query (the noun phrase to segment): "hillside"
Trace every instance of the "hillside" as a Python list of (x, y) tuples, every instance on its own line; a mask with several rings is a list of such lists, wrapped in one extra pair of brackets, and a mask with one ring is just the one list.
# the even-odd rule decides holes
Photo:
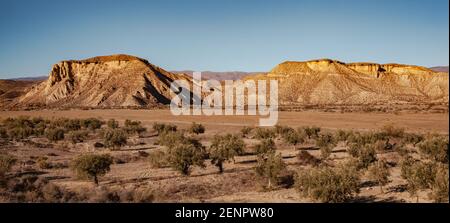
[(166, 71), (154, 65), (143, 59), (137, 57), (126, 55), (113, 55), (109, 56), (102, 56), (81, 60), (72, 60), (59, 62), (53, 66), (47, 80), (39, 84), (32, 87), (29, 92), (17, 99), (13, 107), (59, 107), (97, 107), (101, 108), (114, 107), (151, 107), (170, 103), (170, 84), (173, 80), (180, 79), (190, 80), (188, 76), (181, 74), (174, 74)]
[(324, 59), (301, 62), (289, 61), (279, 64), (266, 75), (260, 75), (246, 79), (276, 79), (280, 80), (279, 87), (279, 95), (282, 102), (286, 104), (292, 103), (309, 104), (380, 104), (403, 103), (448, 103), (449, 97), (448, 73), (436, 72), (427, 68), (412, 65), (390, 64), (360, 63), (346, 63), (334, 60)]

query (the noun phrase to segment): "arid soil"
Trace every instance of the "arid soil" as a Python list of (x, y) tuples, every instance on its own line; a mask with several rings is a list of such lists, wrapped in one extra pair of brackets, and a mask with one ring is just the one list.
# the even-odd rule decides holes
[[(22, 142), (11, 143), (0, 147), (1, 150), (19, 158), (19, 163), (12, 171), (19, 175), (28, 171), (37, 171), (40, 176), (46, 178), (56, 185), (71, 191), (95, 190), (95, 185), (90, 181), (76, 179), (68, 166), (71, 160), (79, 154), (91, 152), (111, 154), (117, 161), (112, 166), (110, 172), (100, 178), (100, 186), (119, 190), (150, 189), (158, 202), (314, 202), (308, 199), (300, 197), (298, 192), (292, 187), (278, 187), (273, 190), (266, 190), (254, 170), (256, 155), (246, 155), (237, 157), (235, 162), (225, 163), (223, 174), (219, 174), (216, 167), (206, 161), (206, 168), (194, 167), (190, 176), (183, 176), (170, 168), (153, 168), (145, 154), (165, 148), (156, 143), (158, 138), (152, 130), (152, 124), (156, 122), (176, 124), (179, 129), (186, 129), (193, 122), (202, 123), (206, 128), (206, 133), (198, 136), (202, 144), (208, 147), (214, 135), (228, 133), (238, 133), (243, 126), (255, 126), (259, 117), (241, 116), (174, 116), (167, 110), (74, 110), (60, 111), (44, 110), (35, 111), (0, 112), (0, 118), (24, 116), (51, 118), (65, 117), (70, 118), (85, 118), (94, 117), (106, 120), (113, 118), (122, 123), (125, 119), (140, 120), (149, 131), (143, 136), (129, 138), (127, 145), (118, 150), (102, 149), (94, 148), (94, 143), (102, 139), (89, 139), (82, 143), (73, 144), (67, 141), (60, 141), (51, 146), (45, 146), (48, 141), (44, 138), (31, 140), (41, 144)], [(340, 129), (351, 129), (361, 131), (376, 130), (387, 124), (403, 127), (408, 132), (431, 132), (448, 135), (448, 114), (397, 114), (351, 113), (303, 112), (280, 112), (279, 124), (293, 127), (308, 126), (321, 126), (323, 131), (334, 131)], [(353, 202), (416, 202), (416, 198), (411, 196), (405, 190), (405, 180), (400, 177), (400, 167), (392, 167), (390, 181), (384, 188), (384, 192), (363, 177), (364, 186)], [(309, 141), (295, 147), (276, 138), (277, 151), (281, 153), (290, 170), (296, 171), (311, 167), (299, 164), (296, 156), (302, 147), (315, 157), (320, 157), (320, 150), (310, 148), (315, 142)], [(327, 162), (338, 164), (349, 156), (341, 142), (333, 151), (331, 157)], [(50, 163), (59, 165), (60, 168), (40, 169), (27, 161), (37, 157), (47, 157)], [(387, 152), (379, 155), (389, 162), (398, 163), (401, 157), (395, 152)], [(246, 150), (251, 151), (259, 141), (252, 138), (245, 138)], [(426, 191), (419, 192), (420, 202), (431, 202)]]

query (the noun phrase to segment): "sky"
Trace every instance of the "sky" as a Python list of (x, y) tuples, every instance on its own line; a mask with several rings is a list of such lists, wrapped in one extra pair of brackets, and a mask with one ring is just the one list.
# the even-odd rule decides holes
[(141, 57), (167, 70), (224, 71), (268, 71), (285, 60), (298, 61), (323, 58), (329, 58), (349, 62), (403, 63), (427, 66), (449, 65), (449, 0), (272, 0), (126, 0), (0, 0), (0, 79), (47, 75), (52, 65), (62, 60), (87, 58), (95, 56), (124, 53)]

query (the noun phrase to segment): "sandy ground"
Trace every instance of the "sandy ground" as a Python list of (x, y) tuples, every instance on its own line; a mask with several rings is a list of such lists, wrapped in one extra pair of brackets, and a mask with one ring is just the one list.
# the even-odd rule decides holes
[[(153, 168), (147, 158), (139, 156), (139, 151), (150, 153), (155, 150), (164, 148), (154, 144), (158, 138), (150, 135), (143, 137), (134, 137), (129, 139), (129, 144), (118, 151), (111, 151), (107, 149), (95, 149), (93, 144), (100, 139), (94, 139), (75, 144), (60, 142), (52, 148), (38, 148), (20, 143), (0, 148), (7, 150), (24, 162), (38, 156), (47, 156), (50, 162), (68, 164), (73, 157), (81, 153), (90, 152), (110, 153), (112, 156), (126, 160), (123, 164), (114, 164), (108, 174), (100, 178), (100, 185), (116, 188), (149, 188), (154, 191), (157, 196), (157, 201), (164, 202), (313, 202), (299, 196), (295, 189), (282, 187), (269, 191), (264, 190), (261, 181), (255, 174), (254, 167), (256, 159), (254, 155), (241, 156), (236, 158), (236, 163), (228, 163), (224, 165), (225, 170), (224, 174), (218, 174), (217, 168), (206, 161), (207, 167), (203, 169), (194, 166), (191, 176), (186, 177), (169, 168)], [(315, 125), (330, 130), (341, 129), (374, 130), (386, 124), (393, 124), (403, 127), (408, 131), (433, 132), (448, 134), (449, 124), (449, 114), (401, 114), (351, 113), (304, 112), (280, 112), (280, 124), (293, 127), (309, 125)], [(208, 146), (213, 136), (218, 133), (231, 133), (239, 131), (244, 126), (252, 126), (257, 124), (259, 117), (249, 116), (172, 116), (168, 110), (81, 110), (54, 111), (41, 111), (0, 112), (0, 118), (12, 117), (24, 115), (28, 116), (82, 118), (95, 117), (106, 119), (114, 118), (120, 121), (127, 119), (140, 120), (150, 130), (154, 122), (169, 122), (177, 124), (181, 128), (185, 128), (194, 121), (206, 125), (206, 133), (198, 136), (204, 146)], [(384, 187), (384, 194), (377, 185), (368, 184), (363, 186), (355, 202), (415, 202), (415, 198), (411, 198), (405, 190), (405, 182), (400, 176), (400, 167), (393, 167), (389, 184)], [(94, 187), (92, 182), (76, 179), (68, 168), (40, 170), (42, 176), (61, 186), (71, 190), (81, 190)], [(276, 139), (277, 149), (281, 153), (290, 170), (296, 171), (310, 167), (298, 165), (296, 156), (298, 150)], [(349, 156), (341, 145), (334, 149), (330, 162), (340, 162)], [(399, 157), (397, 153), (391, 152), (379, 155), (388, 161), (399, 162)], [(259, 141), (254, 139), (245, 139), (247, 149), (251, 149)], [(428, 191), (420, 193), (420, 202), (430, 202), (427, 195)], [(15, 171), (21, 172), (31, 167), (25, 164), (15, 167)], [(310, 150), (311, 155), (319, 157), (321, 152), (317, 150)], [(43, 142), (47, 139), (34, 139)]]

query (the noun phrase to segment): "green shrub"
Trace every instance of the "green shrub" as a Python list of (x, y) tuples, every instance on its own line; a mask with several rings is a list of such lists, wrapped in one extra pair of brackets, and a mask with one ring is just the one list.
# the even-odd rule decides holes
[(79, 177), (84, 178), (93, 179), (94, 183), (98, 186), (98, 177), (104, 175), (110, 171), (110, 166), (113, 162), (113, 158), (108, 154), (101, 155), (91, 154), (87, 154), (85, 155), (81, 155), (74, 159), (71, 166), (72, 169)]
[(76, 144), (75, 143), (85, 142), (83, 141), (87, 139), (89, 133), (88, 132), (88, 131), (83, 130), (79, 130), (77, 131), (73, 131), (69, 133), (69, 137), (72, 142), (72, 143)]
[(154, 123), (152, 127), (154, 131), (155, 131), (160, 135), (164, 133), (172, 132), (176, 132), (177, 131), (177, 127), (176, 125), (164, 124), (158, 123)]
[(437, 167), (435, 163), (427, 162), (415, 162), (410, 159), (402, 162), (401, 173), (403, 178), (407, 180), (407, 189), (411, 196), (416, 196), (418, 202), (419, 198), (417, 193), (419, 190), (432, 188), (433, 184), (434, 184), (437, 170)]
[(389, 181), (390, 172), (386, 162), (384, 160), (380, 160), (378, 161), (373, 163), (368, 167), (369, 178), (374, 181), (379, 185), (382, 192), (383, 194), (383, 186), (385, 186)]
[(275, 136), (275, 131), (271, 129), (265, 128), (256, 128), (255, 134), (255, 138), (258, 139), (265, 139), (274, 138)]
[(308, 137), (309, 139), (318, 137), (321, 130), (321, 128), (320, 127), (310, 126), (312, 127), (306, 126), (308, 127), (303, 127), (302, 130)]
[(246, 137), (252, 132), (253, 128), (251, 127), (246, 126), (242, 128), (241, 131), (242, 137)]
[(197, 140), (193, 138), (189, 137), (186, 137), (183, 132), (169, 132), (159, 135), (158, 143), (163, 146), (167, 146), (168, 148), (172, 148), (180, 144), (192, 144), (196, 147), (200, 148), (202, 147), (201, 143)]
[(449, 147), (449, 143), (448, 138), (440, 137), (434, 137), (430, 139), (428, 139), (418, 144), (419, 149), (421, 153), (433, 160), (443, 163), (447, 163), (447, 165), (449, 160), (448, 158), (449, 150), (448, 152)]
[(119, 122), (114, 119), (109, 119), (107, 122), (107, 124), (108, 128), (115, 129), (119, 128)]
[(294, 149), (296, 145), (300, 143), (304, 143), (305, 139), (306, 136), (301, 132), (296, 131), (292, 129), (291, 129), (287, 131), (283, 131), (281, 137), (282, 135), (283, 140), (287, 143), (294, 146)]
[(190, 132), (194, 134), (203, 134), (205, 132), (205, 128), (202, 124), (198, 124), (194, 122), (193, 122), (189, 129), (189, 133)]
[(352, 198), (355, 194), (359, 193), (360, 183), (360, 178), (359, 173), (354, 166), (348, 163), (333, 169), (327, 166), (313, 168), (309, 170), (300, 171), (297, 176), (296, 181), (296, 189), (300, 192), (301, 196), (306, 197), (322, 202), (333, 202), (331, 203), (345, 202)]
[(162, 168), (170, 166), (169, 163), (168, 159), (168, 155), (166, 152), (159, 150), (150, 153), (148, 158), (150, 163), (152, 167), (157, 168)]
[(65, 136), (64, 131), (62, 128), (47, 128), (44, 133), (47, 139), (54, 142), (57, 141), (63, 140)]
[(120, 129), (107, 129), (103, 134), (104, 144), (106, 147), (119, 148), (125, 145), (126, 145), (128, 137), (127, 136), (126, 132)]
[(408, 143), (412, 144), (415, 148), (416, 145), (424, 140), (424, 137), (422, 135), (413, 133), (407, 133), (409, 134), (405, 134), (404, 139), (405, 142)]
[(204, 162), (205, 154), (203, 150), (199, 148), (192, 144), (178, 144), (169, 149), (169, 153), (168, 160), (171, 167), (179, 172), (184, 175), (189, 175), (191, 166), (195, 165), (201, 167), (205, 167)]
[(275, 151), (276, 150), (276, 146), (274, 142), (271, 138), (266, 138), (268, 139), (262, 139), (260, 143), (255, 146), (255, 150), (256, 154), (267, 154)]
[(147, 131), (148, 130), (144, 127), (142, 127), (141, 122), (137, 121), (133, 121), (126, 119), (124, 125), (125, 123), (124, 130), (129, 134), (137, 134), (139, 135)]
[(372, 163), (378, 160), (377, 159), (375, 148), (373, 145), (364, 145), (363, 147), (359, 147), (357, 144), (353, 144), (348, 148), (347, 152), (353, 157), (357, 158), (359, 166), (357, 167), (362, 168), (366, 168)]
[(100, 129), (103, 124), (104, 123), (100, 120), (95, 118), (90, 118), (86, 119), (80, 120), (80, 123), (83, 128), (89, 129), (93, 131)]
[(243, 140), (237, 136), (229, 134), (223, 136), (217, 135), (213, 138), (212, 143), (210, 147), (209, 156), (211, 159), (211, 163), (218, 167), (221, 174), (223, 171), (223, 163), (227, 161), (234, 160), (235, 156), (243, 153), (245, 145)]
[(33, 130), (32, 128), (27, 126), (22, 126), (24, 127), (15, 127), (8, 130), (8, 135), (10, 139), (17, 140), (24, 139), (29, 137), (33, 134)]
[(263, 156), (258, 156), (257, 166), (256, 167), (256, 171), (257, 175), (265, 179), (267, 179), (269, 189), (272, 188), (272, 182), (277, 182), (277, 178), (279, 177), (282, 172), (286, 170), (286, 165), (283, 160), (281, 154), (276, 155), (275, 152), (271, 152), (267, 157)]
[(432, 193), (430, 194), (430, 198), (434, 200), (434, 202), (438, 203), (449, 202), (449, 170), (448, 165), (440, 165), (442, 166), (438, 168), (434, 181), (432, 185)]

